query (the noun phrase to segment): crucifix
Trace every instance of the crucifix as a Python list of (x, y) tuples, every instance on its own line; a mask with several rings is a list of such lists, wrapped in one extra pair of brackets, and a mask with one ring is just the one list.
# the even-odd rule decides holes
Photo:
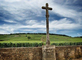
[(46, 45), (50, 45), (49, 34), (49, 19), (48, 21), (49, 15), (48, 10), (52, 10), (52, 8), (48, 7), (48, 3), (46, 3), (46, 7), (42, 6), (42, 9), (46, 9), (46, 37), (47, 41), (46, 39)]

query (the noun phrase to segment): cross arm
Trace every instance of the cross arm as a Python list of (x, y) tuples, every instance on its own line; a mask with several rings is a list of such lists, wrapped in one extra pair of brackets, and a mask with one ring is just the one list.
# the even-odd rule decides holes
[[(42, 6), (42, 9), (46, 9), (46, 7)], [(48, 7), (48, 10), (52, 10), (52, 8)]]
[(46, 7), (42, 6), (42, 9), (46, 9)]
[(51, 10), (53, 9), (49, 7), (48, 9)]

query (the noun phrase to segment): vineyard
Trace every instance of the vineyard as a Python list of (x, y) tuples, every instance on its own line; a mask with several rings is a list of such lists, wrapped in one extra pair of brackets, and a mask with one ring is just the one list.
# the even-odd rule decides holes
[[(3, 34), (5, 35), (0, 35), (0, 48), (7, 47), (36, 47), (41, 46), (46, 44), (46, 34)], [(62, 46), (64, 46), (69, 45), (67, 46), (72, 45), (82, 45), (82, 37), (72, 37), (64, 35), (50, 34), (50, 41), (51, 45)]]
[[(41, 46), (46, 44), (43, 43), (0, 43), (0, 48), (13, 47), (41, 47)], [(82, 42), (79, 42), (75, 43), (53, 43), (50, 45), (61, 46), (69, 46), (72, 45), (70, 46), (75, 45), (82, 45)]]

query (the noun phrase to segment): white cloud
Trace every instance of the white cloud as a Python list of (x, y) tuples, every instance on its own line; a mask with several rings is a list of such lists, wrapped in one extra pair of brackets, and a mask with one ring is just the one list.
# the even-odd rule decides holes
[[(44, 32), (46, 31), (45, 28), (46, 28), (46, 26), (44, 22), (46, 22), (44, 21), (44, 22), (42, 21), (40, 22), (37, 21), (37, 20), (29, 20), (29, 22), (26, 23), (30, 25), (15, 24), (15, 25), (4, 24), (4, 25), (0, 26), (0, 29), (3, 29), (5, 31), (13, 33), (15, 30), (20, 30), (21, 27), (23, 29), (23, 31), (26, 30), (26, 29), (23, 28), (27, 28), (32, 30), (27, 30), (27, 31), (32, 31), (35, 30), (33, 28), (38, 28), (36, 29), (37, 32), (42, 30)], [(54, 31), (54, 30), (64, 30), (65, 29), (65, 30), (74, 30), (74, 29), (81, 29), (82, 25), (76, 23), (74, 23), (66, 18), (65, 18), (58, 21), (58, 20), (54, 20), (50, 22), (50, 31)], [(41, 23), (41, 22), (43, 22)], [(44, 30), (44, 31), (43, 30)], [(0, 32), (1, 33), (1, 32)]]
[(0, 28), (0, 34), (10, 34), (8, 31), (2, 30)]
[(27, 19), (26, 24), (32, 24), (30, 25), (35, 24), (38, 22), (35, 20), (28, 20)]
[(39, 1), (35, 0), (30, 0), (32, 1), (28, 0), (10, 0), (12, 1), (8, 0), (4, 0), (4, 2), (1, 2), (0, 5), (3, 6), (4, 9), (10, 13), (16, 18), (14, 19), (20, 20), (24, 20), (26, 17), (26, 19), (32, 16), (41, 16), (42, 15), (41, 11), (43, 10), (41, 8), (43, 4), (44, 6), (46, 2), (51, 2), (48, 0), (43, 1), (45, 0), (37, 0)]
[[(53, 8), (52, 12), (54, 12), (56, 14), (61, 16), (72, 18), (76, 20), (78, 20), (78, 18), (81, 18), (82, 17), (82, 14), (81, 14), (82, 12), (78, 12), (75, 9), (68, 8), (66, 5), (61, 5), (54, 2), (53, 2), (53, 0), (39, 0), (37, 1), (37, 0), (11, 0), (11, 1), (10, 0), (4, 0), (4, 2), (3, 3), (1, 3), (1, 6), (3, 6), (3, 8), (12, 14), (13, 14), (14, 17), (15, 17), (15, 19), (17, 19), (17, 20), (24, 20), (24, 19), (27, 19), (30, 18), (30, 17), (32, 18), (32, 17), (36, 17), (36, 16), (42, 16), (42, 11), (45, 11), (41, 9), (42, 6), (45, 6), (45, 3), (49, 3), (49, 6)], [(62, 0), (63, 2), (65, 1)], [(67, 2), (68, 0), (66, 0)], [(33, 16), (31, 17), (31, 16)]]
[(12, 20), (3, 20), (6, 22), (13, 23), (18, 23), (16, 21)]
[(78, 36), (82, 36), (82, 34), (81, 33), (77, 33)]
[[(43, 18), (42, 12), (46, 11), (41, 9), (43, 8), (40, 7), (45, 6), (45, 3), (49, 3), (49, 6), (53, 8), (53, 10), (49, 12), (51, 13), (51, 12), (62, 17), (62, 16), (65, 17), (65, 18), (58, 20), (54, 19), (53, 21), (50, 21), (50, 31), (54, 31), (56, 32), (58, 30), (63, 30), (67, 29), (65, 30), (81, 29), (82, 25), (82, 12), (76, 11), (76, 9), (69, 8), (68, 6), (64, 4), (62, 5), (58, 4), (55, 2), (53, 2), (54, 0), (3, 0), (3, 2), (0, 2), (0, 6), (2, 6), (4, 10), (8, 11), (13, 17), (11, 20), (3, 20), (6, 22), (13, 23), (17, 23), (13, 25), (12, 24), (8, 25), (10, 24), (5, 24), (0, 26), (0, 33), (12, 33), (16, 31), (14, 30), (19, 30), (21, 27), (23, 30), (23, 31), (31, 31), (38, 32), (36, 31), (41, 31), (45, 32), (46, 31), (45, 27), (46, 29), (45, 19), (43, 22), (43, 20), (39, 22), (40, 21), (36, 21), (39, 19), (35, 20), (34, 21), (34, 17), (37, 18), (38, 16), (42, 16)], [(66, 18), (69, 18), (76, 20), (75, 21), (77, 22), (74, 22)], [(22, 19), (24, 23), (28, 25), (23, 25), (21, 21)], [(19, 24), (16, 20), (20, 21), (21, 23)], [(28, 28), (29, 30), (26, 30), (22, 28)], [(34, 30), (33, 28), (36, 28), (38, 29), (34, 31)], [(62, 2), (63, 4), (63, 0), (59, 3), (61, 3)], [(30, 30), (30, 29), (31, 27), (32, 29)], [(56, 2), (57, 0), (55, 0)], [(59, 0), (57, 1), (61, 1)], [(66, 3), (68, 3), (67, 1)]]
[(45, 25), (46, 23), (45, 19), (43, 22), (43, 20), (38, 22), (38, 20), (28, 20), (27, 19), (26, 24), (33, 25)]
[(60, 29), (70, 29), (68, 30), (73, 29), (78, 29), (76, 28), (81, 29), (82, 25), (75, 23), (74, 23), (71, 21), (65, 18), (58, 21), (58, 20), (51, 21), (50, 24), (50, 28), (54, 28), (58, 30), (58, 29), (62, 30)]
[(18, 2), (22, 0), (20, 0), (4, 0), (7, 2)]
[(77, 12), (76, 10), (68, 8), (65, 6), (63, 6), (55, 4), (50, 5), (54, 8), (53, 9), (52, 11), (58, 15), (65, 17), (67, 17), (77, 20), (77, 19), (82, 17), (82, 13), (81, 15), (82, 12)]
[(26, 31), (34, 31), (31, 29), (25, 29), (21, 30), (25, 32)]

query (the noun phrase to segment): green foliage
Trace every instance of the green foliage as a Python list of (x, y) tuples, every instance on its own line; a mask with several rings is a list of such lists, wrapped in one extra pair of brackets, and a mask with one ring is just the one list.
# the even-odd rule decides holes
[(43, 45), (43, 43), (0, 43), (0, 48), (11, 47), (38, 47), (39, 45), (39, 47)]
[(31, 39), (30, 35), (29, 37), (28, 35), (28, 39)]
[(82, 42), (77, 42), (73, 43), (69, 42), (71, 43), (53, 43), (50, 45), (62, 46), (67, 46), (78, 45), (82, 45)]
[[(39, 47), (43, 45), (43, 43), (0, 43), (0, 48), (13, 47)], [(50, 45), (61, 46), (65, 46), (78, 45), (82, 45), (82, 42), (78, 42), (74, 43), (53, 43)]]
[[(42, 33), (27, 33), (27, 34), (26, 33), (4, 34), (3, 35), (0, 35), (0, 43), (7, 43), (8, 45), (7, 45), (8, 46), (10, 43), (13, 43), (15, 47), (15, 44), (18, 44), (16, 46), (20, 45), (19, 46), (22, 46), (19, 43), (29, 43), (30, 44), (30, 43), (38, 43), (38, 44), (43, 42), (45, 44), (46, 43), (46, 34), (45, 33), (42, 34)], [(73, 43), (74, 43), (74, 45), (79, 45), (80, 43), (77, 42), (82, 42), (82, 38), (79, 37), (70, 37), (70, 36), (66, 36), (66, 35), (51, 34), (49, 36), (50, 37), (50, 43), (52, 44), (52, 43), (55, 43), (58, 46), (59, 44), (60, 46), (63, 45), (63, 42), (65, 46), (66, 44), (68, 45), (67, 43), (69, 43), (70, 45), (73, 45)], [(28, 44), (24, 45), (27, 46)], [(21, 35), (19, 36), (19, 35)], [(20, 36), (22, 36), (20, 37)], [(28, 36), (26, 37), (26, 36)], [(70, 42), (72, 42), (70, 43)], [(45, 38), (44, 38), (45, 37)], [(41, 39), (42, 39), (42, 40)], [(75, 43), (74, 42), (75, 42)], [(61, 44), (60, 44), (61, 43)], [(23, 45), (23, 44), (22, 44)], [(81, 44), (82, 45), (82, 44)], [(32, 46), (33, 46), (33, 45)]]

